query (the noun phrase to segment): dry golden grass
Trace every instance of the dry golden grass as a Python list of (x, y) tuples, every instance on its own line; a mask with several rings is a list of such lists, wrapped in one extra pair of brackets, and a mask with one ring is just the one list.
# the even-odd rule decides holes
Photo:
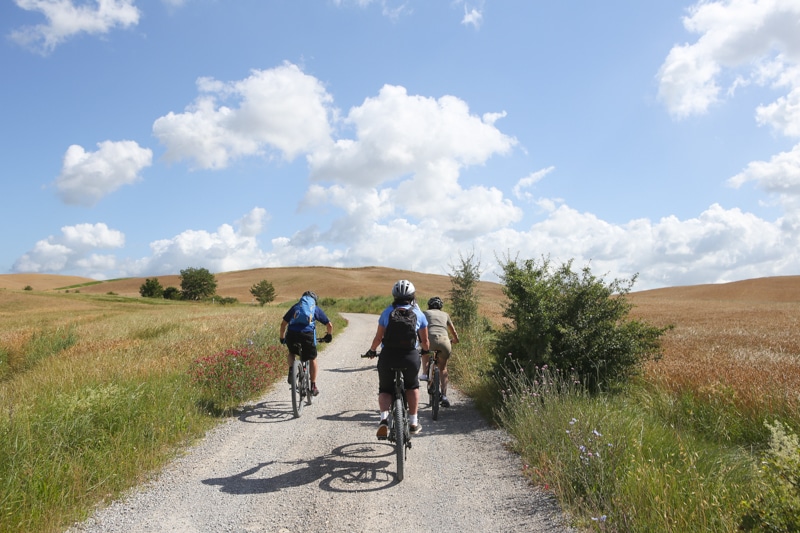
[(710, 397), (724, 398), (740, 407), (756, 412), (774, 405), (800, 406), (800, 275), (749, 280), (725, 284), (670, 288), (635, 293), (630, 296), (635, 306), (633, 314), (659, 327), (671, 324), (675, 326), (664, 338), (664, 359), (648, 366), (647, 378), (676, 392), (688, 390), (697, 391)]
[[(408, 279), (413, 282), (421, 299), (437, 295), (446, 299), (452, 286), (447, 275), (422, 274), (409, 271), (379, 267), (345, 268), (323, 267), (283, 267), (279, 268), (265, 268), (214, 274), (217, 281), (217, 292), (220, 296), (237, 298), (242, 303), (256, 302), (249, 291), (252, 286), (262, 280), (271, 282), (276, 290), (276, 303), (295, 301), (305, 290), (313, 290), (322, 298), (355, 298), (390, 294), (393, 284), (399, 279)], [(86, 283), (93, 283), (92, 279), (39, 274), (0, 275), (0, 288), (22, 290), (27, 284), (37, 291), (64, 290), (69, 287)], [(111, 292), (122, 296), (139, 297), (139, 290), (146, 277), (101, 282), (72, 289), (87, 294), (105, 294)], [(499, 318), (501, 314), (502, 288), (498, 283), (480, 282), (478, 290), (482, 303), (482, 313), (491, 318)], [(150, 276), (158, 279), (163, 287), (180, 287), (180, 275)]]
[[(756, 405), (787, 398), (797, 403), (800, 392), (800, 275), (757, 279), (724, 284), (677, 287), (631, 293), (630, 298), (634, 305), (633, 315), (658, 326), (675, 325), (664, 337), (664, 359), (647, 367), (648, 378), (676, 391), (687, 389), (717, 391), (721, 386), (728, 387), (740, 404)], [(449, 277), (378, 267), (350, 268), (315, 267), (287, 267), (258, 269), (216, 274), (219, 295), (237, 298), (241, 302), (253, 302), (249, 287), (263, 279), (270, 281), (276, 289), (276, 303), (296, 300), (304, 290), (315, 290), (321, 297), (354, 298), (388, 294), (396, 279), (407, 278), (414, 283), (421, 298), (425, 299), (436, 294), (446, 297), (451, 287)], [(29, 285), (37, 291), (53, 291), (92, 280), (39, 274), (31, 275), (0, 275), (0, 287), (13, 290), (0, 292), (2, 320), (23, 325), (29, 317), (13, 311), (22, 293), (14, 291)], [(504, 298), (500, 284), (481, 281), (479, 288), (482, 313), (495, 323), (500, 323)], [(138, 291), (145, 278), (132, 278), (79, 287), (80, 293), (95, 294), (115, 293), (122, 296), (139, 297)], [(72, 299), (51, 302), (48, 312), (72, 321), (81, 316), (83, 303)], [(163, 287), (180, 285), (179, 275), (157, 276)], [(14, 345), (19, 339), (5, 338), (4, 345)], [(36, 312), (41, 319), (42, 308)]]

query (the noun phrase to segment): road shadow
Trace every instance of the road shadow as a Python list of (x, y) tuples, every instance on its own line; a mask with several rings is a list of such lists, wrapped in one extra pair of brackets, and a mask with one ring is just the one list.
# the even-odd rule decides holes
[[(394, 452), (393, 446), (383, 443), (353, 443), (338, 447), (324, 457), (288, 462), (271, 461), (260, 463), (240, 473), (228, 477), (212, 478), (201, 480), (205, 485), (218, 486), (222, 492), (235, 495), (264, 494), (315, 483), (323, 490), (331, 492), (372, 492), (389, 488), (397, 483), (391, 458)], [(269, 477), (270, 470), (284, 470), (287, 464), (291, 469)]]
[(259, 423), (257, 424), (286, 422), (294, 419), (291, 403), (290, 401), (265, 401), (254, 404), (245, 406), (237, 412), (237, 417), (241, 422), (250, 423)]

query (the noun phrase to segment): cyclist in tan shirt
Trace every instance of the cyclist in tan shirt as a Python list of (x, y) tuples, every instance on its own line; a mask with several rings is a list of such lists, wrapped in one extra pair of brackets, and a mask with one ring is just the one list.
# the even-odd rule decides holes
[[(450, 403), (447, 397), (448, 376), (447, 363), (452, 351), (452, 345), (459, 342), (458, 335), (449, 314), (442, 310), (444, 301), (436, 295), (427, 302), (428, 310), (424, 312), (428, 322), (428, 336), (431, 351), (439, 350), (438, 365), (441, 376), (441, 387), (442, 395), (441, 406), (450, 408)], [(430, 355), (425, 354), (422, 357), (422, 368), (427, 369)], [(428, 376), (423, 374), (420, 379), (427, 380)]]

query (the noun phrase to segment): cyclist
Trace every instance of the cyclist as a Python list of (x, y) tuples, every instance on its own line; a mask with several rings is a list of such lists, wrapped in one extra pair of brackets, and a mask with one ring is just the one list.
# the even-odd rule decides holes
[[(428, 322), (429, 344), (431, 350), (439, 350), (438, 362), (441, 378), (441, 406), (450, 408), (450, 403), (447, 397), (448, 374), (447, 369), (447, 363), (452, 353), (451, 338), (453, 344), (458, 343), (459, 339), (456, 330), (449, 314), (442, 310), (443, 302), (440, 297), (434, 296), (427, 301), (428, 310), (424, 312)], [(427, 369), (430, 356), (423, 351), (422, 358), (422, 368)], [(423, 374), (419, 379), (427, 380), (429, 376)]]
[[(317, 352), (316, 321), (326, 325), (326, 334), (323, 342), (330, 342), (332, 338), (333, 325), (323, 310), (317, 304), (317, 295), (312, 291), (305, 291), (301, 299), (288, 310), (283, 317), (280, 326), (279, 336), (281, 344), (287, 345), (288, 349), (287, 360), (289, 368), (288, 380), (291, 384), (292, 367), (296, 355), (300, 355), (299, 348), (303, 348), (301, 359), (309, 362), (312, 393), (316, 397), (319, 393), (316, 382), (318, 369), (316, 360)], [(313, 316), (308, 319), (299, 321), (295, 319), (303, 307), (303, 297), (311, 297), (314, 303), (312, 312)]]
[[(379, 399), (380, 421), (377, 433), (377, 438), (384, 439), (388, 434), (388, 421), (394, 390), (394, 368), (403, 368), (404, 383), (409, 412), (409, 429), (412, 434), (418, 434), (422, 428), (418, 418), (420, 353), (418, 348), (428, 350), (428, 324), (424, 314), (416, 304), (414, 284), (407, 280), (398, 280), (392, 288), (393, 303), (382, 312), (379, 319), (376, 333), (367, 356), (372, 357), (378, 356), (376, 350), (382, 345), (377, 364), (379, 376)], [(416, 317), (416, 334), (411, 342), (412, 347), (400, 348), (385, 340), (385, 335), (395, 308), (411, 309)], [(391, 324), (392, 329), (399, 327)]]

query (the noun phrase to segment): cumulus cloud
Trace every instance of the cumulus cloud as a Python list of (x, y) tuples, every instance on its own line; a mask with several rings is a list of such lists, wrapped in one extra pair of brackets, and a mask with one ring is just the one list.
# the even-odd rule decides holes
[(140, 13), (133, 0), (95, 0), (91, 2), (79, 3), (68, 0), (14, 0), (18, 7), (27, 11), (38, 11), (46, 17), (47, 23), (17, 29), (11, 32), (10, 38), (19, 44), (44, 54), (52, 52), (56, 47), (72, 37), (81, 33), (96, 34), (106, 34), (115, 28), (125, 28), (139, 24)]
[(188, 266), (201, 266), (213, 272), (224, 272), (276, 265), (260, 248), (256, 237), (263, 231), (263, 225), (267, 217), (266, 209), (256, 207), (238, 221), (237, 228), (229, 224), (223, 224), (212, 232), (204, 230), (187, 230), (171, 238), (162, 239), (152, 242), (150, 246), (152, 253), (150, 257), (142, 259), (128, 267), (130, 274), (143, 275), (147, 273), (178, 272)]
[[(404, 87), (385, 85), (376, 97), (367, 98), (362, 105), (352, 108), (344, 120), (345, 124), (354, 128), (356, 139), (344, 139), (323, 146), (308, 156), (312, 179), (329, 180), (365, 187), (376, 186), (405, 175), (425, 172), (438, 165), (451, 165), (457, 168), (484, 164), (493, 154), (508, 154), (517, 143), (516, 139), (504, 134), (494, 126), (494, 120), (488, 122), (472, 114), (464, 101), (452, 96), (444, 96), (438, 99), (408, 94)], [(448, 181), (454, 177), (449, 169), (444, 169), (444, 179)]]
[(95, 253), (99, 249), (123, 248), (126, 239), (121, 231), (110, 229), (105, 223), (85, 224), (61, 227), (61, 234), (38, 241), (33, 248), (18, 259), (12, 267), (12, 271), (17, 272), (74, 274), (99, 279), (106, 279), (108, 271), (114, 271), (118, 266), (114, 256)]
[(152, 164), (152, 150), (139, 147), (135, 141), (104, 142), (99, 143), (97, 152), (87, 152), (79, 145), (70, 146), (64, 156), (62, 170), (56, 181), (56, 187), (61, 198), (66, 204), (91, 206), (107, 195), (115, 191), (124, 185), (132, 184), (140, 180), (139, 172)]
[(332, 98), (319, 80), (302, 72), (296, 65), (287, 63), (279, 67), (267, 70), (253, 70), (250, 76), (242, 80), (231, 82), (223, 82), (209, 78), (200, 78), (197, 83), (200, 96), (182, 113), (170, 112), (153, 123), (153, 133), (166, 148), (165, 159), (169, 161), (190, 160), (195, 168), (218, 169), (227, 167), (231, 160), (246, 156), (265, 155), (272, 150), (277, 150), (285, 160), (292, 160), (299, 155), (329, 141), (331, 133), (330, 118), (336, 112), (331, 108)]
[[(723, 91), (723, 73), (742, 69), (745, 73), (733, 77), (729, 89), (748, 82), (762, 83), (791, 84), (790, 89), (798, 88), (796, 75), (790, 83), (784, 76), (787, 68), (796, 67), (800, 59), (800, 32), (797, 21), (800, 14), (800, 3), (793, 0), (722, 0), (718, 1), (701, 1), (691, 8), (683, 21), (685, 29), (700, 36), (695, 43), (675, 45), (669, 53), (658, 74), (659, 84), (659, 96), (673, 115), (679, 118), (706, 112), (710, 106), (718, 102)], [(779, 124), (786, 122), (785, 114), (790, 108), (777, 104), (765, 106), (761, 119)], [(765, 63), (774, 68), (765, 68)]]

